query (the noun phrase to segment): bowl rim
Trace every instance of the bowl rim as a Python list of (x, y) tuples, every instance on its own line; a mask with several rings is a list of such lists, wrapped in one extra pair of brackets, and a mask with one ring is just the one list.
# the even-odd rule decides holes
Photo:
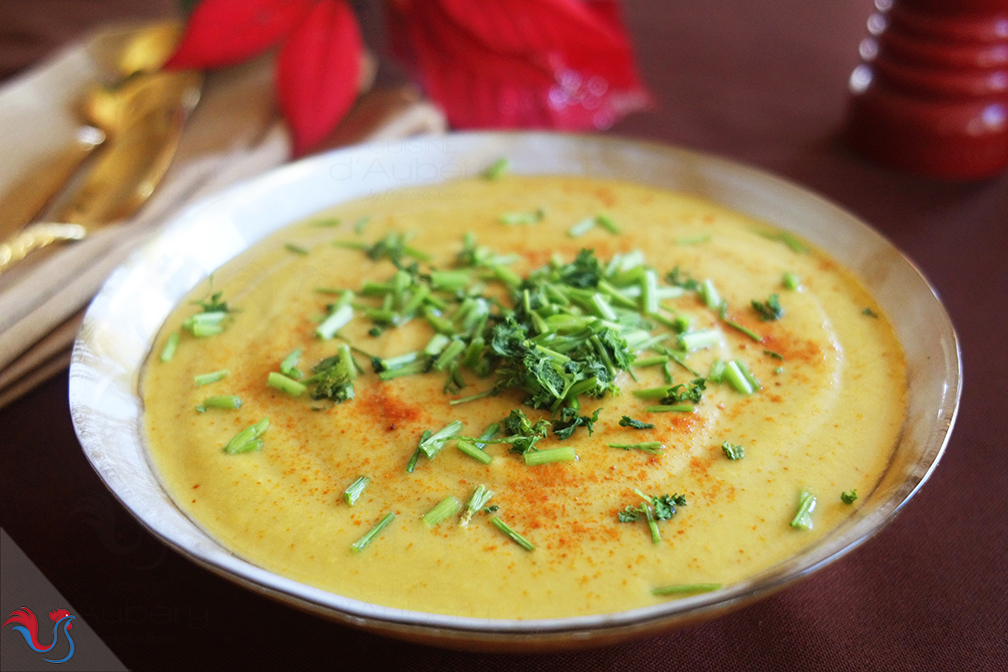
[[(142, 404), (137, 397), (136, 376), (128, 380), (120, 369), (97, 376), (95, 338), (109, 318), (110, 308), (138, 278), (151, 276), (150, 257), (167, 238), (182, 236), (208, 218), (226, 213), (247, 194), (291, 188), (315, 174), (388, 146), (387, 141), (339, 149), (281, 166), (184, 208), (157, 234), (110, 275), (89, 307), (75, 345), (70, 370), (69, 399), (74, 428), (87, 458), (103, 482), (128, 511), (159, 539), (196, 563), (242, 585), (293, 605), (354, 625), (407, 637), (420, 636), (435, 642), (554, 641), (573, 638), (589, 642), (605, 633), (634, 634), (710, 617), (768, 595), (838, 559), (883, 529), (932, 475), (946, 447), (955, 421), (962, 387), (962, 363), (958, 336), (938, 295), (919, 269), (881, 234), (844, 209), (798, 185), (760, 169), (717, 156), (654, 142), (611, 136), (517, 132), (448, 133), (445, 142), (453, 142), (486, 167), (497, 150), (507, 149), (514, 172), (553, 172), (557, 171), (524, 171), (521, 152), (550, 150), (606, 154), (631, 155), (682, 166), (708, 180), (716, 172), (729, 188), (746, 188), (778, 194), (819, 212), (827, 214), (876, 247), (892, 251), (901, 270), (919, 284), (917, 298), (927, 303), (943, 341), (944, 386), (938, 415), (928, 441), (913, 470), (894, 495), (871, 510), (852, 517), (804, 551), (748, 579), (712, 592), (621, 612), (561, 618), (518, 620), (463, 617), (386, 607), (348, 598), (283, 577), (243, 559), (218, 544), (193, 547), (156, 519), (167, 494), (151, 500), (114, 473), (93, 417), (109, 399), (110, 390), (135, 397), (125, 401), (126, 424), (139, 423)], [(294, 219), (273, 223), (268, 230), (251, 234), (248, 245)], [(148, 352), (158, 331), (136, 337), (146, 338)], [(772, 221), (773, 225), (789, 231), (788, 221)], [(475, 163), (462, 171), (465, 175), (477, 173)], [(357, 197), (353, 195), (331, 200), (331, 205)], [(202, 526), (181, 513), (203, 535)], [(443, 174), (428, 183), (448, 181)], [(605, 170), (631, 170), (607, 165)], [(626, 176), (637, 182), (654, 182)]]

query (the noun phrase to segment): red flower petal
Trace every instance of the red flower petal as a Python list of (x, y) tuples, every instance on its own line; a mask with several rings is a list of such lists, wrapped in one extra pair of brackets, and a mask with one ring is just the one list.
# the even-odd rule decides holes
[(606, 128), (625, 113), (651, 105), (651, 98), (637, 77), (629, 41), (620, 21), (615, 1), (585, 2), (578, 0), (497, 0), (493, 2), (474, 2), (467, 0), (395, 0), (389, 27), (405, 61), (411, 62), (428, 94), (443, 107), (455, 127), (539, 127), (569, 129)]
[(362, 41), (355, 15), (350, 7), (342, 0), (323, 0), (316, 4), (294, 31), (280, 52), (277, 64), (276, 85), (279, 105), (291, 128), (295, 155), (300, 155), (325, 138), (348, 112), (358, 93), (363, 50)]
[(203, 0), (191, 15), (179, 47), (165, 66), (172, 69), (221, 67), (243, 61), (268, 49), (293, 30), (312, 4), (312, 0)]

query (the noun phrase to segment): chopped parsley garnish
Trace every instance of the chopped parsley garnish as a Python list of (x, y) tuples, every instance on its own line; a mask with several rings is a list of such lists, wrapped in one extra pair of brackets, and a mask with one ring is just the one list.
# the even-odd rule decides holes
[(675, 494), (671, 495), (651, 496), (647, 495), (638, 489), (633, 490), (644, 502), (637, 506), (629, 505), (617, 514), (618, 522), (636, 522), (643, 516), (647, 522), (650, 530), (653, 543), (658, 544), (661, 539), (657, 524), (657, 522), (671, 519), (675, 514), (678, 506), (686, 506), (686, 500), (685, 495)]
[(348, 345), (340, 344), (338, 354), (322, 360), (312, 368), (313, 375), (303, 381), (306, 386), (314, 384), (314, 388), (310, 393), (311, 399), (316, 400), (328, 399), (336, 403), (340, 403), (355, 397), (353, 382), (356, 376), (356, 367)]
[(813, 521), (811, 515), (815, 508), (816, 504), (816, 497), (804, 489), (800, 494), (798, 511), (790, 524), (792, 527), (796, 528), (809, 530), (813, 528)]
[(780, 319), (783, 315), (784, 311), (779, 302), (778, 294), (771, 294), (767, 300), (762, 303), (756, 300), (751, 301), (752, 306), (760, 316), (761, 320), (766, 321), (772, 321)]
[(553, 423), (553, 431), (556, 436), (561, 439), (569, 439), (573, 434), (577, 427), (585, 427), (590, 437), (593, 432), (594, 423), (598, 421), (599, 413), (601, 409), (596, 409), (591, 416), (579, 416), (577, 410), (571, 407), (565, 407), (560, 410), (558, 419)]
[(545, 420), (538, 420), (534, 425), (521, 409), (514, 409), (503, 422), (506, 435), (511, 438), (507, 443), (511, 443), (511, 451), (523, 455), (529, 451), (536, 450), (535, 445), (538, 441), (545, 437), (551, 424)]
[(854, 501), (858, 499), (858, 496), (855, 489), (845, 492), (841, 493), (840, 499), (846, 504), (853, 504)]
[(635, 429), (651, 429), (656, 428), (654, 424), (645, 422), (628, 417), (630, 416), (623, 415), (618, 424), (623, 427), (629, 427)]
[(691, 401), (694, 405), (701, 402), (703, 392), (706, 388), (706, 379), (699, 377), (693, 380), (689, 383), (688, 387), (684, 384), (678, 384), (669, 389), (667, 394), (661, 401), (661, 405), (672, 405)]
[(732, 444), (728, 441), (724, 441), (721, 446), (728, 459), (733, 460), (738, 460), (743, 459), (745, 455), (743, 446), (736, 444)]

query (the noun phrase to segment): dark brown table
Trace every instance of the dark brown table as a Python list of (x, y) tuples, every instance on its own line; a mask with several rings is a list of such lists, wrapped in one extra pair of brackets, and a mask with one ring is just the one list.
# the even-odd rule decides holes
[[(870, 0), (823, 2), (716, 0), (698, 1), (626, 0), (625, 12), (643, 73), (661, 107), (620, 122), (612, 132), (694, 148), (755, 164), (823, 194), (878, 228), (922, 269), (944, 300), (960, 336), (965, 366), (965, 386), (956, 428), (940, 466), (922, 490), (886, 529), (854, 552), (780, 594), (705, 624), (601, 650), (541, 655), (485, 655), (447, 651), (384, 639), (308, 616), (237, 587), (197, 567), (154, 539), (110, 496), (82, 454), (69, 419), (66, 375), (61, 375), (0, 414), (0, 524), (126, 665), (134, 669), (208, 669), (629, 670), (1008, 670), (1008, 307), (1008, 175), (973, 184), (947, 184), (888, 171), (854, 156), (836, 138), (847, 104), (846, 84), (872, 7)], [(363, 5), (367, 40), (381, 52), (384, 40), (376, 7)], [(52, 2), (24, 3), (25, 7), (53, 7)], [(400, 76), (390, 67), (382, 78)]]

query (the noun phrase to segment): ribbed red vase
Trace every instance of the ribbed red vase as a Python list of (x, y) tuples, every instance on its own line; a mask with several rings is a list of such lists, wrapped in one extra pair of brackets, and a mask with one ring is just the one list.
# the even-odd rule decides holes
[(844, 135), (849, 144), (864, 155), (884, 165), (920, 175), (953, 180), (973, 180), (995, 176), (1008, 167), (1008, 0), (876, 0), (877, 13), (868, 19), (869, 36), (860, 44), (861, 63), (850, 77), (851, 100)]

